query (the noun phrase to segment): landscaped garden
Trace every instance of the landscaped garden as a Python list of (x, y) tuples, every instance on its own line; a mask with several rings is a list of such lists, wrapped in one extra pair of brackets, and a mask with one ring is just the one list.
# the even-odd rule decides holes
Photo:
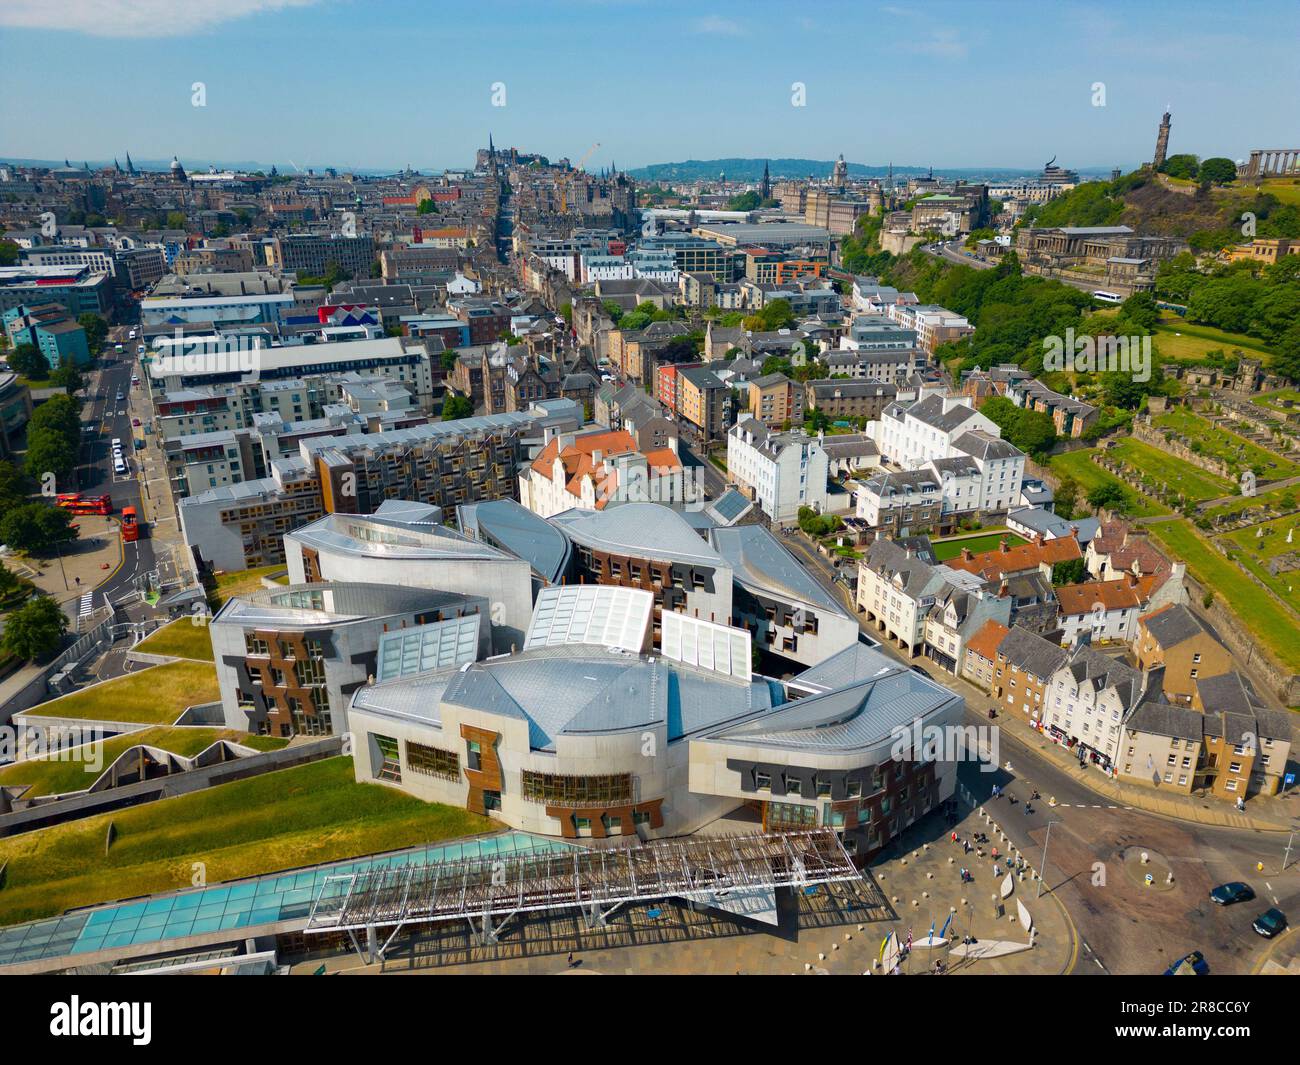
[(146, 668), (44, 703), (33, 709), (33, 714), (93, 721), (107, 721), (153, 725), (171, 725), (188, 706), (217, 701), (220, 697), (215, 668), (211, 664), (184, 660)]
[(424, 802), (397, 790), (354, 781), (352, 758), (338, 757), (274, 772), (194, 793), (68, 823), (0, 840), (0, 866), (8, 863), (0, 896), (0, 924), (10, 924), (58, 914), (70, 908), (190, 887), (200, 862), (208, 884), (487, 832), (500, 825), (459, 808)]
[(961, 536), (933, 541), (932, 546), (935, 559), (941, 562), (960, 556), (963, 549), (969, 549), (973, 554), (978, 554), (996, 549), (1004, 538), (1008, 541), (1009, 546), (1018, 546), (1027, 542), (1023, 538), (1005, 529), (993, 530), (973, 536)]
[(133, 650), (155, 654), (213, 662), (213, 651), (206, 617), (201, 617), (196, 620), (189, 617), (183, 617), (158, 629), (135, 646)]
[(22, 797), (29, 798), (84, 790), (125, 751), (137, 745), (146, 745), (166, 750), (181, 757), (192, 757), (220, 739), (242, 742), (245, 734), (235, 731), (216, 728), (160, 727), (111, 737), (102, 741), (97, 751), (91, 751), (89, 744), (85, 746), (87, 758), (73, 758), (70, 751), (54, 752), (50, 755), (19, 762), (0, 768), (0, 785), (10, 786), (30, 785)]

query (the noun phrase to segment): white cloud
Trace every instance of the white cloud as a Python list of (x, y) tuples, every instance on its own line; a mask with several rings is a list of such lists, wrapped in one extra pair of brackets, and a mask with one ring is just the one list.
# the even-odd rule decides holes
[(714, 15), (710, 15), (696, 20), (692, 24), (695, 31), (699, 33), (730, 36), (743, 36), (746, 32), (741, 25), (733, 20)]
[(910, 42), (908, 49), (916, 53), (942, 59), (958, 59), (966, 57), (969, 50), (967, 44), (958, 37), (954, 30), (939, 29), (932, 32), (929, 38)]
[(183, 36), (209, 29), (219, 24), (259, 13), (309, 5), (318, 0), (5, 0), (0, 6), (0, 25), (12, 28), (73, 31), (101, 37), (128, 38), (150, 38)]

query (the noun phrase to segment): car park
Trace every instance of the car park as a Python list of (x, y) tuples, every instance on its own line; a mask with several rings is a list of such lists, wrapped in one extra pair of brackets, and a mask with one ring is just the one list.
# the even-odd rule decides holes
[(1266, 938), (1272, 938), (1282, 933), (1287, 927), (1287, 920), (1283, 912), (1277, 908), (1271, 908), (1254, 919), (1252, 927), (1256, 933)]
[(1243, 901), (1249, 901), (1255, 898), (1254, 890), (1242, 882), (1230, 882), (1218, 886), (1211, 890), (1209, 894), (1210, 899), (1217, 904), (1227, 906)]

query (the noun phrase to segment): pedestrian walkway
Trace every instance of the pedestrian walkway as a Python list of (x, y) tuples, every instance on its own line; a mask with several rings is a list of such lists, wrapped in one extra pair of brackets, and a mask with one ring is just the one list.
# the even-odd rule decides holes
[[(1249, 800), (1246, 812), (1241, 812), (1219, 800), (1150, 789), (1117, 781), (1092, 766), (1081, 766), (1076, 756), (1030, 725), (1027, 720), (1003, 710), (996, 719), (1000, 726), (1061, 768), (1071, 770), (1076, 780), (1103, 799), (1103, 803), (1091, 804), (1093, 808), (1113, 808), (1135, 809), (1197, 823), (1259, 831), (1289, 831), (1297, 814), (1297, 800), (1290, 797), (1257, 796)], [(976, 693), (980, 690), (961, 679), (960, 683)], [(945, 682), (952, 686), (955, 678), (944, 674)], [(985, 704), (992, 705), (985, 694), (979, 693)], [(979, 712), (983, 713), (983, 704), (971, 706)]]

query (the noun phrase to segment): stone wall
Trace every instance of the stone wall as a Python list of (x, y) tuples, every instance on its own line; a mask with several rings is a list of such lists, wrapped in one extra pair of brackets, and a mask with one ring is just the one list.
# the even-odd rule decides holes
[(1237, 479), (1231, 467), (1224, 461), (1194, 451), (1176, 438), (1166, 440), (1165, 431), (1146, 422), (1135, 419), (1131, 432), (1133, 438), (1162, 450), (1187, 463), (1232, 481)]

